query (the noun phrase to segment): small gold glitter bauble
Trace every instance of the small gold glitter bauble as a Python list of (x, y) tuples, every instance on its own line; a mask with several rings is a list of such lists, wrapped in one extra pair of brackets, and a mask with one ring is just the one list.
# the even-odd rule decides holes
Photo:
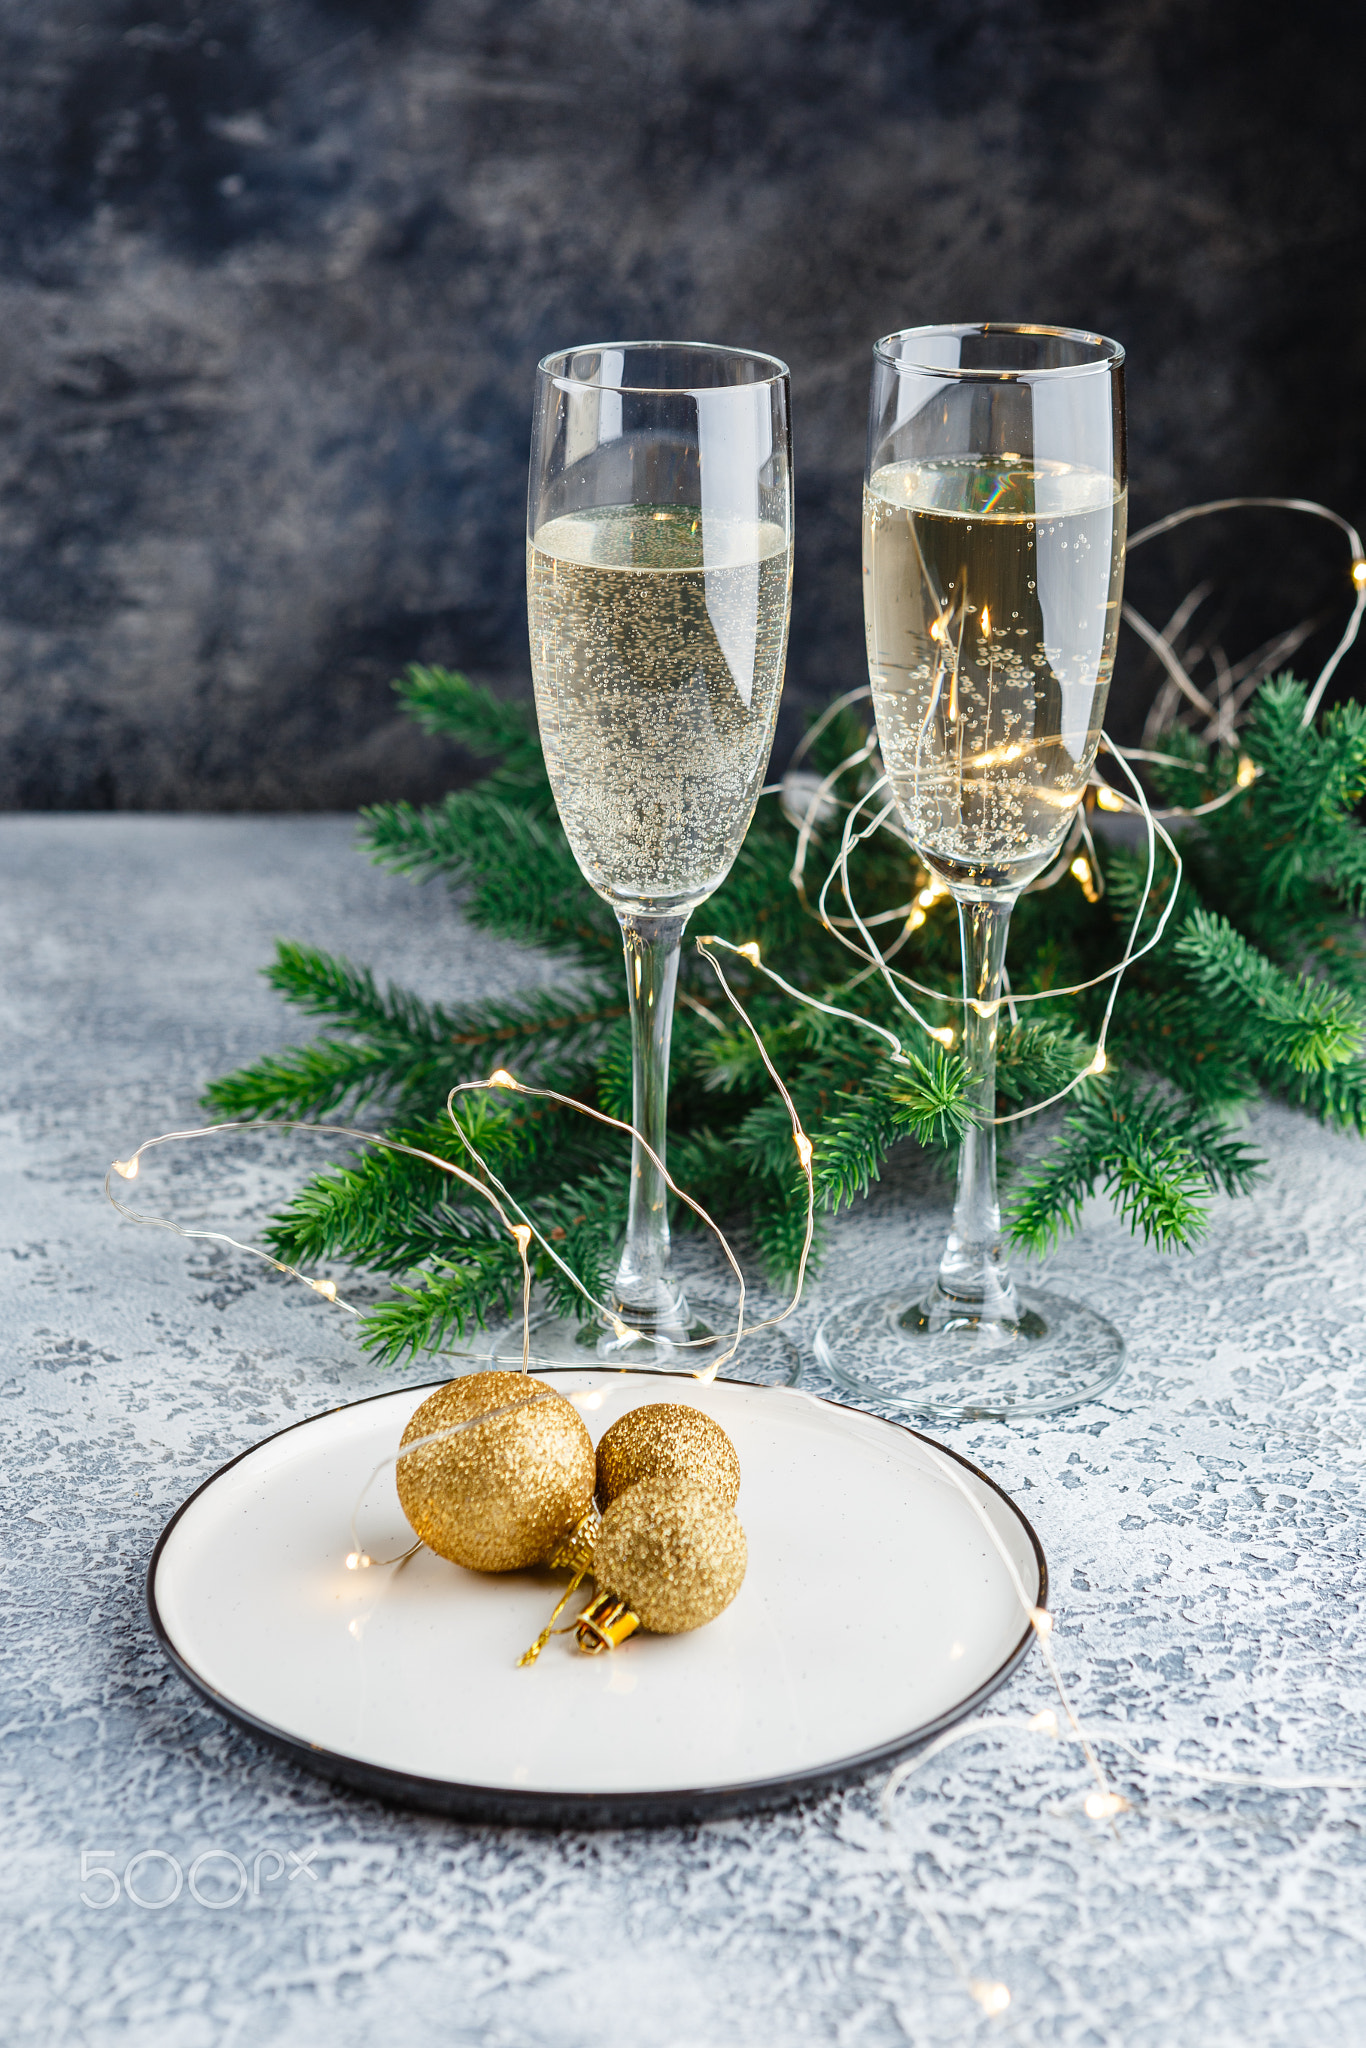
[(598, 1593), (625, 1602), (646, 1630), (670, 1634), (686, 1632), (711, 1621), (731, 1603), (744, 1581), (747, 1559), (746, 1537), (733, 1509), (704, 1488), (685, 1488), (657, 1480), (642, 1480), (618, 1498), (607, 1511), (597, 1539), (593, 1566)]
[(630, 1410), (608, 1429), (597, 1448), (597, 1480), (599, 1499), (604, 1511), (631, 1486), (644, 1479), (657, 1479), (678, 1486), (700, 1486), (715, 1494), (727, 1507), (734, 1507), (740, 1489), (741, 1475), (739, 1460), (727, 1433), (705, 1413), (683, 1404), (657, 1403)]
[(591, 1439), (575, 1407), (554, 1389), (520, 1372), (474, 1373), (451, 1381), (419, 1406), (403, 1434), (402, 1445), (465, 1422), (473, 1425), (399, 1459), (395, 1471), (400, 1504), (416, 1535), (435, 1552), (465, 1567), (488, 1572), (514, 1570), (547, 1561), (592, 1508), (596, 1464)]

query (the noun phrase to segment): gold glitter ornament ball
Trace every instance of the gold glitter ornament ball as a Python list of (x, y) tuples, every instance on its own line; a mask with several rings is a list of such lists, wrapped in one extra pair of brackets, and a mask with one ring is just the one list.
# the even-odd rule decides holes
[(739, 1592), (746, 1572), (747, 1548), (744, 1532), (732, 1508), (703, 1487), (684, 1488), (657, 1480), (642, 1480), (618, 1498), (606, 1512), (597, 1540), (593, 1567), (598, 1593), (625, 1602), (646, 1630), (673, 1635), (700, 1627), (720, 1614)]
[(739, 1461), (728, 1434), (704, 1412), (684, 1404), (656, 1403), (630, 1410), (608, 1429), (597, 1448), (597, 1480), (599, 1500), (604, 1511), (630, 1487), (643, 1480), (657, 1480), (677, 1486), (697, 1486), (710, 1491), (729, 1508), (735, 1505), (742, 1481)]
[(474, 1373), (451, 1381), (418, 1406), (402, 1437), (402, 1445), (462, 1423), (474, 1424), (397, 1460), (396, 1478), (400, 1504), (416, 1535), (438, 1554), (462, 1566), (486, 1572), (512, 1571), (546, 1561), (592, 1508), (596, 1464), (591, 1439), (577, 1410), (559, 1392), (520, 1372)]

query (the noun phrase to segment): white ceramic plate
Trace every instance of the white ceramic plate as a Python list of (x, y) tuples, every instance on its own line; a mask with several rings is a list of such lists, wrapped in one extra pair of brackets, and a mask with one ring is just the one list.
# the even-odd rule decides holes
[[(672, 1819), (776, 1804), (895, 1756), (976, 1706), (1023, 1657), (1031, 1631), (1020, 1598), (1046, 1605), (1046, 1563), (1036, 1535), (1015, 1504), (978, 1469), (903, 1427), (790, 1389), (586, 1369), (544, 1375), (576, 1402), (595, 1440), (626, 1409), (667, 1398), (712, 1414), (734, 1440), (744, 1473), (738, 1509), (750, 1547), (747, 1580), (732, 1606), (710, 1626), (681, 1637), (636, 1636), (608, 1657), (586, 1658), (557, 1636), (533, 1669), (516, 1668), (566, 1582), (548, 1571), (483, 1577), (421, 1550), (401, 1568), (346, 1569), (352, 1510), (373, 1469), (396, 1451), (404, 1425), (429, 1388), (407, 1388), (322, 1414), (277, 1433), (225, 1466), (183, 1504), (160, 1537), (148, 1573), (152, 1625), (180, 1670), (217, 1709), (312, 1769), (378, 1795), (474, 1818), (588, 1824)], [(369, 1489), (359, 1525), (372, 1556), (393, 1556), (411, 1542), (388, 1469)], [(982, 1524), (988, 1516), (1020, 1584)]]

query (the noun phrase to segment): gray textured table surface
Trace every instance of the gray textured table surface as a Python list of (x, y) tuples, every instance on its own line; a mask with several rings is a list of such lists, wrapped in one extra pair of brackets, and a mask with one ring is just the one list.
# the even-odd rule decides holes
[[(1112, 1830), (1087, 1818), (1076, 1751), (1023, 1725), (1053, 1697), (1037, 1655), (986, 1708), (993, 1725), (935, 1759), (900, 1792), (884, 1830), (875, 1781), (784, 1814), (675, 1831), (574, 1835), (460, 1827), (340, 1794), (222, 1725), (163, 1663), (143, 1614), (142, 1577), (156, 1534), (178, 1501), (223, 1460), (283, 1423), (392, 1381), (359, 1359), (342, 1316), (231, 1255), (118, 1224), (99, 1193), (107, 1162), (141, 1138), (191, 1118), (204, 1079), (299, 1031), (255, 973), (277, 932), (339, 949), (433, 995), (524, 983), (544, 970), (466, 930), (446, 897), (378, 876), (350, 851), (347, 820), (0, 819), (0, 1013), (4, 1022), (0, 1382), (6, 1570), (0, 1736), (4, 1829), (0, 2018), (6, 2039), (58, 2044), (367, 2043), (420, 2037), (531, 2048), (741, 2048), (741, 2044), (1000, 2041), (1172, 2048), (1366, 2040), (1366, 1792), (1215, 1784), (1191, 1772), (1366, 1781), (1366, 1643), (1361, 1626), (1366, 1148), (1276, 1109), (1253, 1120), (1272, 1171), (1254, 1200), (1219, 1205), (1202, 1251), (1163, 1261), (1097, 1211), (1053, 1269), (1126, 1328), (1132, 1364), (1106, 1402), (1056, 1422), (945, 1433), (1022, 1498), (1053, 1563), (1059, 1663), (1083, 1717), (1148, 1751), (1141, 1764), (1107, 1738), (1100, 1752), (1132, 1807)], [(159, 1188), (179, 1204), (248, 1222), (302, 1170), (276, 1140), (252, 1138), (232, 1156), (169, 1159)], [(839, 1230), (826, 1284), (936, 1250), (945, 1197), (902, 1180)], [(81, 1879), (82, 1855), (132, 1877), (141, 1897), (215, 1847), (264, 1872), (260, 1893), (222, 1911), (182, 1894), (163, 1909)], [(933, 1905), (969, 1974), (1011, 1986), (1005, 2018), (980, 2015), (915, 1900)]]

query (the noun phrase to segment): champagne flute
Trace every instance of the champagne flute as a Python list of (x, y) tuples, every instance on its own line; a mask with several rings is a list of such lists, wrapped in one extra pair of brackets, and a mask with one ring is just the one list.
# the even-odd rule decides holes
[[(669, 1051), (680, 944), (688, 917), (728, 875), (752, 817), (771, 749), (786, 653), (791, 589), (792, 492), (788, 369), (774, 358), (734, 348), (667, 342), (627, 342), (567, 350), (544, 359), (538, 371), (530, 473), (527, 555), (528, 616), (538, 718), (550, 781), (569, 844), (588, 882), (614, 909), (622, 931), (633, 1048), (633, 1124), (661, 1160), (665, 1157)], [(601, 1357), (625, 1365), (700, 1369), (728, 1343), (727, 1312), (691, 1304), (671, 1268), (666, 1182), (640, 1141), (633, 1142), (626, 1239), (611, 1291), (612, 1322), (599, 1328), (539, 1321), (533, 1340), (537, 1359)], [(737, 1369), (753, 1373), (765, 1354), (767, 1378), (795, 1376), (794, 1347), (768, 1338), (742, 1348)]]
[(942, 1419), (1057, 1412), (1092, 1397), (1119, 1375), (1125, 1350), (1118, 1331), (1088, 1307), (1015, 1283), (1005, 1260), (996, 1187), (995, 1053), (1009, 915), (1019, 891), (1057, 858), (1094, 765), (1120, 621), (1127, 507), (1122, 348), (1097, 334), (997, 324), (904, 330), (875, 345), (864, 507), (864, 577), (867, 650), (880, 748), (900, 816), (922, 862), (958, 903), (963, 963), (962, 1051), (976, 1123), (963, 1140), (951, 1232), (934, 1282), (901, 1293), (864, 1295), (824, 1318), (815, 1353), (843, 1385)]

